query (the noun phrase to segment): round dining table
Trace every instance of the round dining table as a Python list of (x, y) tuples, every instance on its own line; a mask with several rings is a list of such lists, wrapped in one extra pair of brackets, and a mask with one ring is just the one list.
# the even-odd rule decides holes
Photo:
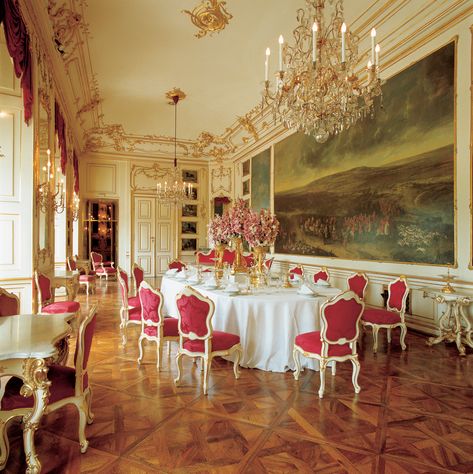
[[(298, 334), (320, 330), (320, 307), (324, 302), (340, 293), (339, 289), (331, 287), (315, 287), (316, 295), (306, 296), (297, 293), (297, 288), (266, 288), (254, 290), (249, 294), (228, 295), (224, 290), (206, 288), (202, 285), (197, 285), (168, 276), (164, 276), (161, 285), (164, 301), (164, 313), (177, 318), (176, 295), (186, 286), (191, 286), (204, 295), (212, 299), (215, 304), (215, 313), (212, 320), (212, 326), (214, 330), (224, 331), (239, 335), (244, 353), (239, 364), (244, 367), (255, 368), (267, 371), (282, 372), (295, 369), (293, 350), (295, 338)], [(303, 359), (301, 365), (318, 371), (318, 361), (311, 359)]]

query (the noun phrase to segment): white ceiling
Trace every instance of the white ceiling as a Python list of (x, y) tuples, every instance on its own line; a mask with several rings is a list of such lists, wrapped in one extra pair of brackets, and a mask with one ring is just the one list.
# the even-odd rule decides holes
[[(199, 39), (194, 36), (198, 30), (191, 22), (190, 16), (181, 11), (185, 9), (192, 10), (201, 0), (96, 0), (89, 1), (85, 13), (90, 32), (89, 46), (93, 70), (97, 77), (105, 122), (122, 124), (126, 133), (143, 135), (150, 134), (173, 136), (173, 111), (165, 99), (165, 92), (177, 85), (189, 96), (179, 105), (178, 138), (194, 139), (204, 130), (219, 135), (260, 101), (264, 70), (264, 50), (269, 45), (275, 54), (279, 33), (289, 39), (296, 24), (296, 10), (305, 4), (305, 0), (227, 0), (226, 8), (233, 16), (225, 30)], [(379, 3), (371, 0), (345, 1), (345, 11), (348, 24), (369, 5)], [(272, 67), (276, 65), (276, 55), (272, 55)]]

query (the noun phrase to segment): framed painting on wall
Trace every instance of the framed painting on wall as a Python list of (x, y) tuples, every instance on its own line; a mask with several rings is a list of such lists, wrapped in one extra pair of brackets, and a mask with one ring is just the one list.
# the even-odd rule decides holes
[(193, 222), (183, 221), (185, 222), (181, 222), (181, 233), (184, 234), (197, 234), (197, 222)]
[(270, 169), (271, 151), (269, 148), (253, 157), (251, 161), (251, 208), (257, 211), (263, 208), (268, 209), (270, 208)]
[(197, 170), (183, 170), (182, 173), (182, 177), (185, 182), (192, 183), (197, 183), (198, 181), (198, 174)]
[(197, 217), (197, 211), (198, 213), (197, 206), (198, 205), (189, 204), (183, 204), (182, 209), (182, 217)]
[(451, 42), (387, 80), (383, 87), (383, 109), (377, 104), (374, 117), (360, 121), (348, 130), (320, 144), (312, 137), (297, 133), (275, 145), (274, 210), (281, 223), (281, 231), (275, 246), (276, 252), (331, 257), (355, 260), (368, 260), (422, 264), (451, 265), (455, 263), (454, 171), (455, 167), (455, 66), (456, 42)]
[(184, 238), (182, 239), (181, 240), (181, 251), (196, 251), (197, 249), (197, 239), (193, 238)]

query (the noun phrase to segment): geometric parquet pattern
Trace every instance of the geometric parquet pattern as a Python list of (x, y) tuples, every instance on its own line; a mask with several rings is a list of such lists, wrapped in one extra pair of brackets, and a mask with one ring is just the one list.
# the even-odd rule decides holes
[[(77, 415), (73, 408), (63, 408), (46, 417), (36, 435), (36, 448), (45, 472), (64, 473), (291, 473), (473, 473), (473, 352), (467, 348), (467, 357), (460, 358), (455, 345), (441, 344), (430, 348), (425, 345), (426, 336), (409, 331), (406, 339), (408, 350), (400, 351), (398, 330), (394, 332), (391, 346), (387, 345), (385, 331), (380, 336), (380, 346), (377, 355), (372, 354), (372, 334), (364, 334), (360, 351), (361, 371), (359, 381), (362, 391), (355, 396), (351, 382), (351, 363), (338, 364), (335, 378), (327, 371), (324, 400), (318, 398), (319, 374), (305, 369), (297, 383), (291, 372), (283, 374), (242, 368), (240, 380), (234, 380), (232, 365), (221, 359), (214, 359), (210, 376), (208, 397), (202, 395), (200, 367), (185, 357), (182, 385), (177, 389), (172, 382), (176, 372), (174, 344), (165, 349), (161, 372), (157, 372), (154, 346), (146, 346), (142, 366), (137, 365), (137, 327), (130, 327), (127, 348), (122, 348), (119, 330), (119, 294), (116, 282), (98, 283), (96, 296), (78, 295), (83, 311), (98, 300), (99, 306), (96, 331), (89, 366), (89, 377), (93, 392), (92, 408), (96, 419), (86, 430), (89, 448), (86, 454), (80, 455), (77, 433)], [(11, 454), (5, 473), (24, 472), (26, 466), (19, 423), (10, 427)]]

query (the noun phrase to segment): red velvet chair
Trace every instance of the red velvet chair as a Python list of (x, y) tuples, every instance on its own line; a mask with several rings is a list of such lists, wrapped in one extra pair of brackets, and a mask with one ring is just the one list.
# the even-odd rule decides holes
[(215, 263), (216, 254), (215, 253), (215, 249), (213, 249), (208, 252), (198, 251), (195, 253), (196, 257), (196, 263), (199, 265), (214, 265)]
[(75, 301), (66, 301), (54, 302), (54, 294), (52, 290), (50, 278), (45, 274), (34, 271), (34, 279), (36, 286), (38, 297), (38, 301), (39, 313), (55, 314), (66, 313), (76, 313), (76, 317), (80, 315), (81, 308), (79, 303)]
[[(47, 377), (50, 382), (48, 401), (44, 413), (46, 415), (69, 404), (75, 405), (79, 413), (79, 423), (78, 432), (81, 452), (85, 453), (88, 447), (88, 442), (85, 435), (85, 429), (86, 423), (91, 424), (94, 416), (91, 410), (91, 403), (92, 391), (88, 381), (87, 364), (91, 349), (96, 320), (96, 313), (97, 305), (94, 304), (88, 314), (80, 323), (74, 359), (74, 367), (70, 367), (53, 364), (48, 367)], [(5, 391), (0, 403), (0, 451), (2, 459), (6, 463), (9, 452), (9, 445), (7, 433), (7, 425), (11, 419), (18, 417), (26, 417), (34, 405), (34, 396), (25, 396), (21, 390), (24, 385), (24, 380), (13, 376), (6, 384)], [(1, 470), (5, 465), (0, 465)]]
[(358, 377), (360, 369), (357, 351), (357, 341), (359, 334), (359, 322), (363, 311), (364, 305), (353, 292), (348, 291), (339, 295), (322, 305), (320, 313), (321, 330), (298, 335), (295, 340), (293, 354), (296, 367), (294, 376), (297, 381), (301, 371), (300, 354), (306, 357), (317, 359), (320, 365), (320, 379), (319, 398), (323, 398), (325, 387), (325, 371), (328, 363), (332, 361), (332, 375), (335, 375), (335, 363), (350, 360), (353, 366), (352, 379), (355, 393), (359, 393)]
[(134, 263), (132, 267), (132, 272), (134, 283), (135, 291), (135, 295), (138, 296), (138, 291), (142, 281), (144, 280), (144, 269), (136, 263)]
[(388, 296), (386, 308), (366, 308), (362, 317), (362, 322), (363, 326), (368, 326), (372, 327), (373, 339), (373, 352), (376, 353), (378, 346), (378, 333), (379, 329), (383, 328), (387, 329), (387, 337), (388, 343), (391, 343), (391, 330), (400, 326), (400, 343), (403, 351), (406, 349), (405, 338), (407, 332), (407, 328), (405, 322), (405, 318), (406, 304), (409, 291), (406, 278), (402, 276), (389, 284), (388, 291)]
[(143, 281), (139, 288), (139, 296), (141, 304), (141, 334), (138, 341), (139, 351), (138, 364), (140, 364), (143, 357), (143, 349), (142, 344), (144, 340), (155, 342), (157, 345), (157, 369), (160, 370), (160, 363), (162, 359), (162, 342), (179, 341), (178, 324), (178, 319), (171, 317), (165, 318), (162, 313), (163, 303), (163, 296), (160, 291), (151, 287), (147, 282)]
[(176, 358), (178, 374), (175, 380), (176, 386), (180, 381), (182, 370), (182, 356), (201, 357), (204, 370), (204, 379), (203, 392), (207, 395), (208, 380), (212, 359), (217, 356), (224, 357), (235, 354), (234, 367), (234, 374), (236, 379), (240, 377), (239, 364), (242, 352), (239, 336), (221, 331), (213, 331), (211, 322), (215, 311), (215, 306), (212, 300), (202, 295), (191, 287), (187, 286), (175, 297), (179, 316), (178, 320), (179, 340), (178, 352)]
[(179, 272), (186, 268), (186, 264), (183, 262), (177, 259), (172, 261), (168, 263), (168, 269), (178, 269)]
[(313, 276), (313, 280), (315, 284), (319, 280), (323, 280), (327, 282), (329, 281), (330, 276), (327, 268), (326, 267), (322, 267), (320, 271), (316, 272)]
[(347, 278), (347, 285), (349, 290), (354, 292), (361, 300), (364, 300), (366, 290), (369, 280), (365, 273), (355, 273)]
[(247, 266), (249, 268), (253, 266), (255, 262), (254, 255), (255, 254), (251, 253), (245, 254), (245, 252), (242, 256), (246, 264), (246, 268)]
[(235, 258), (235, 251), (227, 248), (225, 248), (224, 251), (223, 259), (223, 263), (226, 263), (230, 265), (233, 265)]
[(289, 277), (291, 280), (296, 279), (295, 275), (296, 275), (302, 279), (304, 275), (304, 269), (302, 265), (298, 264), (289, 268)]
[(109, 277), (116, 276), (118, 270), (114, 266), (114, 262), (107, 261), (103, 261), (103, 258), (101, 254), (95, 252), (91, 252), (90, 255), (91, 260), (94, 272), (102, 279), (104, 276), (107, 282)]
[(127, 341), (127, 328), (129, 324), (141, 325), (141, 305), (139, 296), (129, 297), (129, 278), (127, 272), (120, 267), (118, 267), (117, 277), (120, 286), (122, 303), (120, 310), (120, 329), (123, 329), (123, 345), (126, 345)]
[(0, 287), (0, 317), (7, 316), (16, 315), (20, 313), (20, 303), (19, 299), (15, 294), (11, 293), (4, 289)]
[(86, 294), (95, 294), (96, 290), (96, 279), (95, 272), (91, 272), (87, 273), (84, 269), (78, 268), (76, 261), (73, 257), (67, 257), (66, 260), (67, 266), (69, 271), (79, 271), (79, 284), (86, 287)]

